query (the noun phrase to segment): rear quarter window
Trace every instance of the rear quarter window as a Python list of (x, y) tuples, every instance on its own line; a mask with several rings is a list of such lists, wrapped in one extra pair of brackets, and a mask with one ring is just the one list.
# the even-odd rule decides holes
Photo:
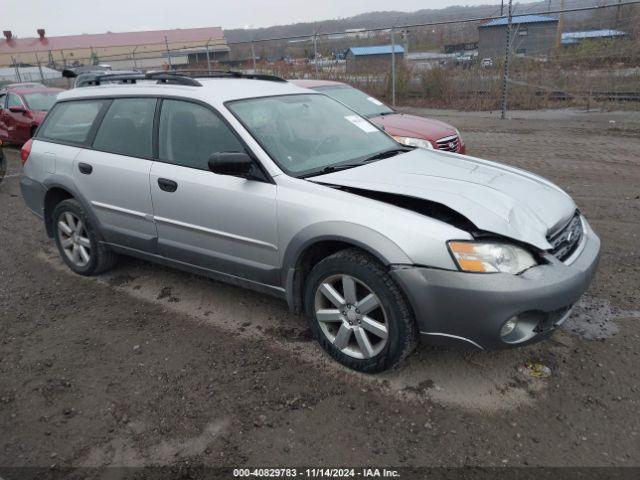
[(47, 140), (59, 141), (65, 143), (84, 144), (87, 140), (92, 127), (102, 108), (106, 104), (107, 100), (88, 100), (84, 101), (71, 101), (58, 103), (49, 114), (37, 137)]

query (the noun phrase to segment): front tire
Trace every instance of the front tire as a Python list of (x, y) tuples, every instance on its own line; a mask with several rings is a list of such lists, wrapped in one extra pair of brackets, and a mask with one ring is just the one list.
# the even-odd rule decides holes
[(87, 276), (97, 275), (114, 267), (118, 256), (99, 242), (95, 231), (88, 217), (79, 202), (74, 199), (68, 199), (59, 203), (54, 209), (52, 217), (53, 221), (55, 243), (64, 262), (76, 273)]
[(382, 265), (371, 256), (357, 249), (346, 249), (338, 252), (320, 261), (311, 271), (305, 285), (305, 311), (315, 337), (323, 348), (334, 358), (345, 366), (358, 371), (372, 373), (383, 371), (399, 363), (413, 351), (418, 342), (418, 332), (413, 314), (402, 292)]

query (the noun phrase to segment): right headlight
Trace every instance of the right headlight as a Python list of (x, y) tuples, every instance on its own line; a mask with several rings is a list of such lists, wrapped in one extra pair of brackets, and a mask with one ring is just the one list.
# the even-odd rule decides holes
[(531, 267), (537, 265), (537, 262), (531, 253), (524, 249), (513, 244), (495, 242), (453, 241), (449, 241), (448, 246), (460, 270), (465, 272), (486, 273), (503, 273), (518, 274)]

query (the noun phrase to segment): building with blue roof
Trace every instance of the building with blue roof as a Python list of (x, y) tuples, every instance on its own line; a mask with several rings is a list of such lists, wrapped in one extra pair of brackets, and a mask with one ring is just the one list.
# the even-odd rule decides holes
[[(547, 55), (555, 48), (558, 26), (558, 19), (544, 15), (517, 15), (512, 17), (511, 41), (512, 53), (518, 56), (542, 56)], [(505, 53), (507, 36), (506, 32), (508, 21), (507, 17), (500, 17), (479, 25), (479, 38), (478, 55), (480, 59), (491, 58), (494, 62), (503, 58)]]
[(563, 46), (574, 45), (578, 44), (585, 40), (596, 40), (618, 38), (622, 38), (627, 36), (627, 33), (623, 31), (611, 29), (600, 29), (598, 30), (568, 32), (562, 33), (561, 41)]
[(391, 66), (392, 51), (395, 56), (398, 63), (403, 60), (405, 51), (401, 45), (395, 45), (385, 45), (354, 47), (349, 48), (346, 54), (346, 69), (347, 73), (353, 73), (372, 72), (384, 70), (389, 70)]
[[(518, 15), (512, 17), (512, 25), (530, 24), (541, 23), (556, 23), (559, 21), (554, 18), (549, 16), (537, 15)], [(491, 20), (481, 25), (480, 24), (480, 28), (492, 27), (497, 26), (506, 26), (508, 23), (508, 17), (502, 17), (495, 19)]]

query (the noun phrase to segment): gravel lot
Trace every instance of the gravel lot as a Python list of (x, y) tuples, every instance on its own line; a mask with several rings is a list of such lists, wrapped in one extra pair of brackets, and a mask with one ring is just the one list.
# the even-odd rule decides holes
[[(289, 315), (284, 303), (265, 296), (132, 259), (123, 259), (115, 271), (91, 280), (72, 274), (62, 264), (40, 221), (23, 206), (18, 184), (19, 152), (6, 147), (10, 175), (0, 187), (0, 466), (198, 465), (231, 466), (359, 465), (396, 466), (525, 466), (640, 466), (640, 113), (587, 113), (575, 111), (512, 112), (510, 121), (500, 121), (495, 114), (421, 110), (457, 126), (463, 133), (471, 154), (523, 167), (552, 179), (572, 195), (603, 240), (603, 254), (597, 278), (571, 318), (550, 341), (518, 350), (491, 352), (433, 348), (425, 345), (398, 369), (375, 377), (349, 372), (328, 359), (310, 338), (304, 320)], [(552, 370), (550, 378), (533, 378), (520, 370), (527, 361), (541, 362)]]

